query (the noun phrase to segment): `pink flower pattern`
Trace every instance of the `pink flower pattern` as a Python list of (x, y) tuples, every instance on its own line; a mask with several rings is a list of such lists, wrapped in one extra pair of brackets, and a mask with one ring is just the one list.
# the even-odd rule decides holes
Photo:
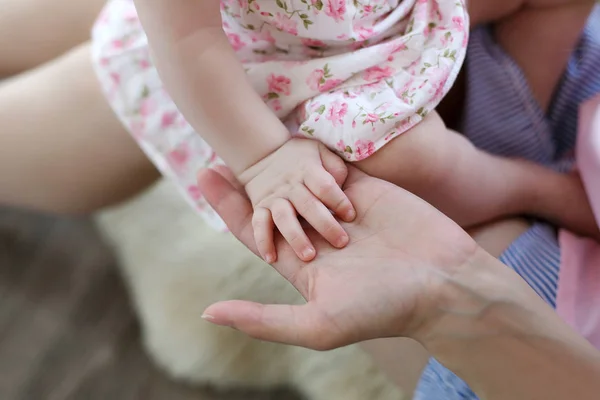
[(393, 68), (388, 65), (383, 67), (379, 66), (370, 67), (364, 71), (363, 79), (369, 82), (373, 81), (377, 81), (391, 77), (395, 72)]
[(269, 92), (273, 93), (287, 95), (288, 97), (291, 93), (291, 79), (283, 75), (279, 75), (271, 74), (267, 79)]
[(358, 139), (354, 145), (355, 151), (356, 160), (359, 161), (363, 160), (374, 154), (376, 150), (375, 143), (372, 141)]
[(343, 125), (344, 123), (344, 118), (348, 111), (348, 104), (344, 102), (343, 103), (339, 101), (335, 101), (335, 102), (331, 104), (327, 112), (327, 120), (331, 121), (332, 126), (337, 126), (338, 124)]
[(227, 36), (230, 43), (235, 51), (239, 51), (245, 47), (245, 44), (239, 34), (229, 33), (228, 32)]
[[(273, 112), (299, 135), (317, 139), (348, 161), (360, 161), (372, 155), (392, 138), (410, 129), (434, 109), (450, 88), (463, 62), (468, 41), (469, 21), (463, 0), (416, 0), (414, 6), (403, 14), (396, 12), (401, 0), (221, 0), (221, 12), (224, 32), (247, 72), (249, 81)], [(164, 175), (176, 182), (189, 202), (218, 229), (225, 230), (222, 221), (206, 203), (196, 184), (196, 173), (200, 168), (223, 164), (219, 158), (186, 121), (164, 89), (150, 55), (145, 35), (132, 0), (108, 0), (93, 29), (92, 52), (97, 74), (106, 96), (113, 109)], [(406, 26), (400, 33), (398, 26)], [(235, 109), (229, 112), (235, 118)]]
[(273, 22), (274, 27), (283, 32), (296, 36), (298, 32), (297, 28), (298, 22), (296, 19), (291, 18), (286, 15), (281, 13), (277, 13)]
[(332, 18), (336, 22), (342, 21), (346, 16), (346, 6), (347, 0), (325, 0), (326, 5), (325, 6), (325, 11), (326, 15)]

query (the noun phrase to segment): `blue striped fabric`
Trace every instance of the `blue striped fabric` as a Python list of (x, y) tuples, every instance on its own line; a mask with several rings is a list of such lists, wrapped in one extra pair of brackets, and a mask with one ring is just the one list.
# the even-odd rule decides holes
[[(573, 164), (573, 151), (576, 138), (578, 111), (578, 105), (600, 91), (600, 7), (596, 7), (577, 48), (573, 54), (547, 114), (543, 112), (533, 97), (522, 72), (495, 42), (489, 28), (481, 28), (473, 32), (469, 46), (466, 65), (468, 78), (465, 116), (462, 125), (462, 132), (478, 147), (491, 153), (504, 156), (525, 158), (561, 171), (569, 170)], [(552, 307), (556, 307), (556, 298), (560, 260), (560, 251), (555, 228), (542, 222), (534, 222), (532, 228), (515, 241), (499, 259), (512, 268)], [(418, 400), (439, 400), (478, 399), (467, 384), (433, 358), (423, 373), (414, 398)]]

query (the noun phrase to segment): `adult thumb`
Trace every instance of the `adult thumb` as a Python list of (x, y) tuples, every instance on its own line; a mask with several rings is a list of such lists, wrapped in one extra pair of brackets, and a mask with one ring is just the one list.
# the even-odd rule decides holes
[(206, 309), (202, 317), (209, 322), (218, 325), (231, 327), (259, 340), (286, 344), (304, 347), (316, 350), (329, 350), (339, 346), (334, 337), (336, 332), (331, 329), (332, 325), (322, 318), (310, 304), (302, 305), (266, 305), (245, 301), (226, 301), (213, 304)]

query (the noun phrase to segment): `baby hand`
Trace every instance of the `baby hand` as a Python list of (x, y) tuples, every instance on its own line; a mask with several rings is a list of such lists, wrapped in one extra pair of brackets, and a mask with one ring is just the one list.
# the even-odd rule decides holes
[(303, 218), (334, 247), (342, 248), (348, 244), (349, 240), (348, 236), (329, 209), (341, 220), (350, 222), (357, 216), (354, 208), (341, 188), (348, 174), (344, 161), (317, 141), (304, 139), (291, 139), (270, 155), (242, 173), (238, 178), (244, 186), (254, 208), (254, 213), (252, 221), (256, 244), (260, 255), (269, 263), (275, 262), (277, 256), (274, 244), (274, 228), (276, 227), (301, 260), (310, 262), (316, 255), (316, 250), (298, 220), (298, 215)]

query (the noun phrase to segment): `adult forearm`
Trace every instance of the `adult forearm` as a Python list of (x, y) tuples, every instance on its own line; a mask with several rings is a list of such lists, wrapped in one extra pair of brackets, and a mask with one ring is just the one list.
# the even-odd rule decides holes
[(488, 255), (481, 255), (470, 269), (453, 278), (445, 290), (445, 306), (440, 308), (441, 317), (422, 339), (429, 351), (442, 363), (466, 381), (482, 399), (490, 400), (503, 399), (520, 400), (545, 399), (597, 399), (600, 393), (600, 355), (592, 346), (560, 320), (553, 310), (546, 306), (518, 276)]
[(245, 72), (222, 29), (219, 2), (214, 0), (194, 2), (187, 0), (137, 0), (136, 4), (150, 43), (155, 64), (170, 95), (188, 121), (237, 175), (278, 148), (289, 139), (289, 133), (285, 127), (266, 105), (247, 80)]

